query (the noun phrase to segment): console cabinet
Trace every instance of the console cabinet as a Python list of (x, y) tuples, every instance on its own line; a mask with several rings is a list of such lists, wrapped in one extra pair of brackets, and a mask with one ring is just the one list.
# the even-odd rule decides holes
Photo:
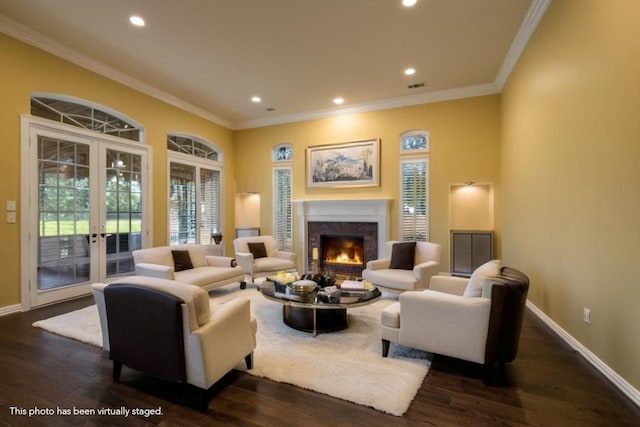
[(451, 252), (451, 271), (453, 275), (468, 276), (479, 266), (493, 259), (493, 231), (463, 230), (451, 230), (451, 240), (450, 244)]

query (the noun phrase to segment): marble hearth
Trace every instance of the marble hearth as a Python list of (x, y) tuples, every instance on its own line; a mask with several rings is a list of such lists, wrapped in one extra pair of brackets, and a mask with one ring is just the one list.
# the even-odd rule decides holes
[(391, 199), (364, 199), (362, 200), (315, 200), (295, 201), (298, 231), (298, 247), (302, 250), (301, 258), (304, 270), (311, 264), (313, 248), (319, 248), (322, 235), (341, 236), (357, 236), (362, 238), (364, 242), (364, 253), (363, 266), (343, 266), (332, 264), (329, 269), (340, 274), (359, 275), (367, 261), (382, 257), (384, 253), (384, 243), (388, 240), (389, 232), (389, 212)]

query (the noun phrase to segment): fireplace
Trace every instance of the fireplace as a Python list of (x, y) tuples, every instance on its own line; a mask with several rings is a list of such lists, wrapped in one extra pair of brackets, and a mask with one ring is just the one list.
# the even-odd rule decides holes
[(340, 275), (351, 276), (360, 276), (363, 269), (368, 261), (378, 258), (378, 224), (368, 222), (339, 222), (329, 221), (327, 222), (308, 222), (308, 263), (312, 262), (313, 249), (316, 248), (319, 255), (318, 261), (320, 270), (333, 272)]
[(321, 252), (320, 261), (326, 266), (333, 264), (342, 265), (359, 266), (364, 268), (364, 236), (345, 236), (323, 235), (320, 238), (320, 243)]
[[(294, 202), (297, 217), (298, 231), (298, 244), (302, 251), (301, 261), (304, 270), (310, 271), (314, 252), (318, 253), (319, 269), (331, 271), (342, 276), (360, 276), (368, 261), (380, 258), (384, 255), (384, 245), (389, 235), (389, 211), (391, 204), (391, 199), (347, 199), (345, 200), (299, 200)], [(326, 262), (322, 252), (326, 245), (322, 240), (322, 236), (329, 236), (335, 238), (350, 238), (357, 237), (362, 240), (362, 259), (361, 263), (333, 262)]]

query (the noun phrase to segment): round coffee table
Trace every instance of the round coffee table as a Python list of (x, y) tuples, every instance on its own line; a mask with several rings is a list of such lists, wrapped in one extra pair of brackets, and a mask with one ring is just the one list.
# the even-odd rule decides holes
[(288, 288), (283, 289), (272, 282), (266, 281), (260, 285), (260, 291), (265, 298), (283, 304), (283, 322), (288, 326), (295, 329), (312, 333), (315, 337), (318, 333), (327, 332), (333, 332), (346, 329), (348, 325), (347, 309), (367, 305), (375, 302), (381, 298), (381, 292), (375, 287), (366, 290), (352, 291), (341, 291), (338, 298), (328, 298), (317, 294), (317, 292), (302, 294), (295, 293)]

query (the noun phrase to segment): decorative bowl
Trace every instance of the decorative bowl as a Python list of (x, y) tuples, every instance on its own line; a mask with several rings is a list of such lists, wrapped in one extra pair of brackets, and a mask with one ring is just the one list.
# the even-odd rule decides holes
[(293, 292), (298, 293), (311, 293), (315, 291), (318, 286), (316, 282), (309, 280), (299, 280), (294, 282), (287, 285)]

